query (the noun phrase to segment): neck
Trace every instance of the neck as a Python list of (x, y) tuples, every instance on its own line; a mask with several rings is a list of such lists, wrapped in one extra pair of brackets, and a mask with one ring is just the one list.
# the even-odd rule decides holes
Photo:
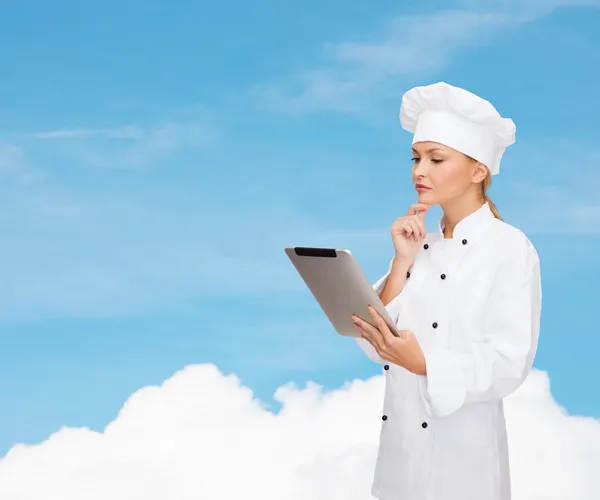
[(486, 200), (479, 198), (477, 199), (459, 199), (451, 200), (441, 205), (443, 211), (444, 223), (444, 238), (452, 238), (455, 226), (464, 218), (481, 208)]

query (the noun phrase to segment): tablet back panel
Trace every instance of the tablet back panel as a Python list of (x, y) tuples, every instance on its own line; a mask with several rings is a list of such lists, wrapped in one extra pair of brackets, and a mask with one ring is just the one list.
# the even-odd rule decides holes
[(352, 326), (351, 314), (355, 313), (370, 323), (375, 324), (368, 310), (368, 305), (372, 305), (375, 309), (384, 319), (394, 334), (396, 329), (385, 307), (366, 277), (352, 253), (345, 249), (338, 249), (303, 247), (289, 247), (284, 250), (303, 280), (338, 333), (345, 336), (360, 337), (360, 333)]

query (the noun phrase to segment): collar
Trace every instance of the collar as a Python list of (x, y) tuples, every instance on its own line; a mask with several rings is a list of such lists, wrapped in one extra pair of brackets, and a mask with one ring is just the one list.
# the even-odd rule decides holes
[[(483, 234), (488, 222), (495, 217), (489, 206), (489, 202), (484, 202), (484, 204), (478, 209), (465, 217), (458, 222), (454, 229), (452, 239), (460, 241), (465, 240), (468, 242), (476, 242), (481, 235)], [(438, 231), (440, 239), (444, 240), (444, 216), (442, 215), (438, 222)]]

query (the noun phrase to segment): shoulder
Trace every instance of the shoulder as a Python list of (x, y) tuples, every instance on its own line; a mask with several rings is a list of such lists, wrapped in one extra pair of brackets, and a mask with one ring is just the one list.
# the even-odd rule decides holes
[(491, 223), (491, 231), (493, 235), (491, 241), (495, 248), (495, 251), (502, 260), (507, 261), (519, 260), (527, 262), (531, 266), (539, 265), (539, 256), (536, 247), (528, 236), (520, 229), (506, 222), (499, 219), (494, 219)]

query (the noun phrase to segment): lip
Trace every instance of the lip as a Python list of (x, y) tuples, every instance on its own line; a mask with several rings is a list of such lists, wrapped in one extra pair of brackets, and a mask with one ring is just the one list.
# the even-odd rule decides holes
[(415, 187), (418, 192), (424, 192), (430, 190), (431, 188), (421, 184), (416, 184)]

